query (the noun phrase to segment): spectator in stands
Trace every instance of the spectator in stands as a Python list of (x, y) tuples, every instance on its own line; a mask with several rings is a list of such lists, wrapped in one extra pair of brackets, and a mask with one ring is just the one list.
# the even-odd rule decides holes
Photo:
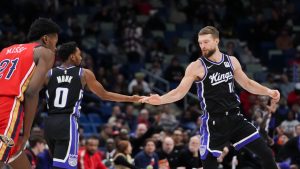
[(129, 83), (128, 89), (128, 93), (131, 94), (147, 95), (148, 94), (152, 91), (151, 90), (148, 83), (144, 80), (145, 75), (143, 75), (145, 74), (140, 72), (135, 74), (135, 78)]
[(173, 153), (174, 147), (174, 141), (170, 136), (169, 138), (168, 136), (164, 138), (162, 144), (162, 149), (158, 150), (157, 152), (159, 160), (159, 168), (162, 169), (172, 169), (177, 167), (178, 158), (174, 152)]
[(117, 120), (118, 117), (122, 116), (122, 114), (121, 109), (119, 105), (115, 105), (114, 107), (113, 105), (112, 112), (112, 113), (108, 121), (108, 123), (113, 124), (115, 124)]
[(259, 59), (255, 57), (254, 56), (252, 52), (249, 48), (247, 44), (243, 44), (242, 46), (241, 44), (242, 49), (241, 53), (240, 58), (241, 63), (243, 63), (243, 65), (252, 64), (259, 64)]
[(122, 140), (118, 142), (117, 147), (117, 151), (114, 157), (114, 168), (117, 169), (122, 169), (126, 168), (133, 169), (137, 169), (139, 168), (134, 165), (133, 166), (133, 161), (135, 161), (131, 158), (132, 148), (132, 147), (129, 141), (125, 140)]
[(180, 64), (178, 59), (179, 58), (176, 57), (172, 58), (171, 63), (166, 69), (164, 73), (164, 77), (170, 82), (170, 89), (174, 89), (180, 82), (184, 75), (185, 70), (184, 69)]
[(239, 60), (240, 60), (240, 56), (236, 49), (236, 45), (235, 42), (231, 41), (228, 41), (226, 44), (226, 54), (230, 56), (234, 56)]
[(202, 167), (202, 163), (200, 157), (199, 151), (200, 145), (200, 137), (197, 135), (192, 137), (191, 136), (190, 141), (188, 147), (188, 148), (183, 149), (180, 153), (178, 159), (178, 167), (181, 169), (184, 167), (187, 169), (194, 168), (200, 168)]
[(129, 63), (134, 63), (132, 64), (139, 63), (140, 63), (142, 55), (143, 57), (144, 55), (144, 50), (142, 45), (143, 35), (143, 28), (137, 24), (135, 19), (136, 18), (132, 17), (127, 20), (125, 25), (124, 27), (123, 38), (125, 50), (127, 55), (127, 59)]
[(126, 120), (128, 125), (130, 129), (130, 133), (135, 131), (137, 126), (137, 117), (134, 113), (135, 110), (133, 105), (131, 104), (127, 104), (125, 110), (125, 120)]
[(106, 169), (105, 165), (102, 162), (102, 160), (100, 152), (98, 151), (99, 141), (97, 136), (92, 136), (88, 138), (86, 142), (86, 146), (78, 151), (78, 169)]
[(288, 95), (287, 102), (288, 100), (288, 105), (291, 106), (294, 104), (299, 104), (300, 106), (300, 82), (296, 83), (295, 86), (294, 91), (290, 92)]
[(142, 147), (146, 139), (150, 138), (154, 133), (156, 129), (152, 127), (148, 128), (144, 123), (139, 123), (141, 124), (138, 124), (135, 134), (135, 135), (130, 136), (130, 141), (132, 146), (133, 144), (133, 148), (132, 155), (134, 156), (143, 149), (142, 148)]
[(137, 122), (139, 123), (143, 123), (148, 127), (150, 127), (151, 126), (149, 118), (150, 118), (149, 115), (149, 111), (147, 109), (143, 109), (141, 110), (140, 111), (140, 112), (138, 116)]
[(30, 137), (29, 142), (30, 148), (27, 148), (25, 151), (25, 152), (32, 167), (32, 169), (37, 169), (43, 167), (39, 165), (39, 162), (38, 155), (44, 151), (45, 150), (45, 146), (46, 142), (45, 141), (41, 136), (35, 135)]
[(171, 110), (168, 105), (164, 105), (163, 104), (162, 109), (161, 115), (159, 119), (158, 124), (159, 125), (165, 130), (168, 131), (173, 131), (176, 127), (177, 129), (178, 123), (178, 122), (174, 114), (170, 112), (172, 111)]
[(269, 104), (269, 97), (267, 96), (257, 96), (258, 102), (258, 106), (257, 104), (254, 108), (253, 106), (253, 115), (252, 117), (254, 125), (258, 127), (260, 126), (262, 122), (264, 117), (267, 116), (265, 129), (268, 130), (268, 125), (271, 117), (266, 115), (269, 115), (268, 102)]
[(111, 87), (108, 85), (110, 85), (107, 78), (107, 73), (105, 68), (104, 67), (100, 67), (97, 69), (97, 73), (95, 74), (97, 81), (98, 81), (102, 84), (104, 88), (106, 88)]
[(109, 138), (112, 138), (113, 132), (113, 125), (108, 123), (106, 125), (105, 123), (102, 127), (100, 134), (99, 140), (100, 142), (100, 146), (104, 146), (106, 144), (106, 140)]
[(292, 48), (293, 48), (293, 40), (291, 36), (290, 36), (288, 31), (285, 27), (284, 29), (282, 29), (279, 35), (276, 39), (276, 47), (281, 50), (288, 50)]
[[(149, 69), (150, 73), (153, 73), (151, 74), (157, 77), (161, 77), (163, 73), (162, 71), (162, 67), (161, 62), (157, 61), (155, 61), (151, 63), (151, 67)], [(156, 85), (159, 85), (159, 81), (153, 78), (151, 78), (149, 82), (150, 86), (152, 86), (152, 87)]]
[(274, 114), (275, 116), (275, 125), (277, 126), (281, 124), (283, 120), (284, 121), (286, 118), (287, 120), (287, 115), (290, 110), (287, 104), (287, 102), (286, 98), (283, 98), (283, 97), (279, 100), (278, 105), (278, 107), (276, 113)]
[(300, 151), (300, 124), (298, 124), (295, 128), (296, 136), (290, 139), (284, 146), (280, 153), (279, 153), (282, 159), (291, 158), (291, 164), (299, 165), (297, 166), (300, 167), (300, 155), (299, 157)]
[(288, 76), (286, 75), (288, 74), (282, 74), (281, 76), (281, 80), (279, 84), (279, 87), (281, 95), (285, 98), (283, 99), (287, 99), (288, 98), (288, 94), (294, 90), (295, 88), (295, 84), (289, 80)]
[(111, 138), (110, 138), (106, 140), (106, 142), (104, 154), (102, 158), (105, 159), (101, 162), (108, 168), (111, 168), (109, 167), (113, 166), (113, 158), (115, 155), (116, 151), (115, 140)]
[(174, 140), (175, 145), (174, 147), (174, 151), (177, 155), (184, 147), (183, 140), (183, 135), (182, 130), (178, 129), (177, 129), (175, 130), (174, 131), (172, 137)]
[(290, 111), (288, 114), (288, 119), (283, 121), (280, 126), (281, 126), (285, 134), (290, 137), (294, 135), (295, 131), (295, 127), (300, 124), (300, 122), (299, 121), (295, 119), (295, 115), (294, 113)]
[(187, 18), (185, 13), (177, 9), (176, 5), (174, 1), (171, 1), (170, 14), (169, 18), (170, 22), (177, 24), (184, 24), (186, 22)]
[(155, 151), (156, 147), (155, 145), (155, 141), (151, 139), (147, 139), (145, 142), (144, 150), (140, 151), (135, 157), (134, 160), (135, 166), (136, 166), (140, 168), (146, 168), (150, 167), (154, 169), (158, 169), (158, 160), (159, 160), (157, 155)]
[(127, 94), (127, 87), (128, 85), (123, 75), (122, 74), (118, 74), (116, 77), (116, 78), (113, 84), (112, 85), (112, 91), (117, 93), (126, 94)]

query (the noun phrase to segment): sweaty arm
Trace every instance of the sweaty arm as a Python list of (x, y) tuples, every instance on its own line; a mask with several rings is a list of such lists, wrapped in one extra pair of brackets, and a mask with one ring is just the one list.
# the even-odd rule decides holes
[(197, 78), (197, 74), (201, 73), (201, 69), (199, 68), (200, 62), (198, 61), (194, 61), (196, 62), (192, 62), (186, 69), (185, 74), (178, 87), (165, 94), (160, 97), (160, 103), (158, 104), (166, 104), (175, 102), (183, 98), (187, 93), (191, 87), (193, 83)]
[(280, 97), (280, 95), (278, 91), (276, 90), (272, 90), (266, 87), (261, 85), (253, 80), (247, 77), (247, 76), (243, 71), (239, 62), (235, 57), (230, 57), (231, 61), (233, 65), (234, 71), (234, 77), (238, 84), (246, 90), (250, 92), (251, 93), (259, 95), (266, 95), (271, 97), (275, 100), (278, 101)]
[(34, 58), (38, 58), (38, 60), (37, 64), (30, 81), (28, 87), (25, 92), (24, 95), (24, 137), (29, 137), (30, 135), (30, 131), (35, 115), (37, 108), (39, 96), (39, 92), (42, 88), (47, 71), (53, 66), (55, 55), (54, 57), (54, 52), (51, 51), (51, 50), (44, 47), (39, 47), (34, 50)]
[(105, 100), (120, 102), (137, 102), (140, 98), (141, 97), (135, 96), (128, 96), (111, 92), (106, 91), (102, 85), (97, 81), (93, 72), (92, 72), (88, 69), (84, 69), (84, 72), (83, 77), (86, 84), (89, 89), (95, 94), (102, 99)]

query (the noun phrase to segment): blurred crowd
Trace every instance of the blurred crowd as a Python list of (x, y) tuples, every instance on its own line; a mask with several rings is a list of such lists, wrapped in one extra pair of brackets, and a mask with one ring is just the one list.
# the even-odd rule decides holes
[[(72, 40), (78, 43), (83, 56), (82, 66), (94, 71), (97, 79), (106, 89), (117, 93), (147, 95), (158, 91), (153, 89), (158, 88), (164, 92), (177, 86), (184, 75), (185, 66), (191, 61), (196, 60), (201, 54), (197, 40), (197, 34), (201, 27), (208, 25), (216, 26), (221, 32), (221, 51), (237, 57), (249, 76), (269, 87), (280, 90), (282, 98), (277, 105), (270, 105), (269, 97), (253, 95), (237, 87), (240, 96), (242, 114), (259, 129), (261, 135), (272, 149), (277, 162), (281, 169), (299, 168), (300, 164), (300, 26), (300, 1), (295, 0), (135, 0), (1, 0), (0, 4), (0, 48), (16, 43), (24, 43), (29, 25), (38, 16), (51, 18), (62, 27), (58, 44)], [(86, 168), (138, 168), (202, 168), (199, 156), (200, 137), (198, 133), (201, 112), (197, 100), (190, 100), (187, 107), (181, 103), (156, 107), (147, 105), (105, 102), (86, 90), (82, 103), (82, 116), (79, 120), (80, 124), (80, 150), (78, 156), (78, 168)], [(38, 112), (26, 152), (34, 168), (50, 168), (51, 162), (43, 136), (43, 120), (47, 113), (44, 96), (46, 92), (41, 92)], [(259, 161), (255, 155), (244, 149), (238, 155), (230, 144), (224, 148), (222, 156), (218, 160), (221, 168), (261, 169)], [(149, 78), (154, 76), (165, 79), (169, 85), (168, 89), (158, 78)], [(94, 125), (89, 118), (91, 114), (99, 119)], [(56, 64), (61, 62), (57, 57)], [(191, 92), (196, 92), (194, 87)]]

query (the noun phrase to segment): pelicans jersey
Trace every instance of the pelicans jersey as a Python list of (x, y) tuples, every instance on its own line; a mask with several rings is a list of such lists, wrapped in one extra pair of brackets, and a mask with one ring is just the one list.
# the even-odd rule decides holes
[(31, 76), (35, 67), (34, 58), (34, 48), (41, 46), (37, 43), (29, 43), (27, 44), (17, 44), (3, 49), (0, 54), (0, 120), (0, 161), (6, 162), (16, 149), (15, 144), (18, 138), (19, 132), (22, 125), (23, 115), (21, 103), (23, 100), (23, 95), (28, 85)]

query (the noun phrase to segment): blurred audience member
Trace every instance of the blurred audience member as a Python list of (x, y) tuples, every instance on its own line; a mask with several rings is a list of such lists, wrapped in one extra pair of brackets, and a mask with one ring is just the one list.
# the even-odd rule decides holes
[(167, 136), (167, 137), (164, 138), (162, 144), (162, 149), (158, 150), (157, 152), (159, 160), (159, 168), (162, 169), (172, 169), (177, 167), (178, 158), (174, 152), (173, 153), (174, 147), (174, 142), (173, 138)]
[(132, 152), (132, 147), (129, 141), (125, 140), (122, 140), (117, 143), (117, 151), (114, 157), (114, 165), (115, 169), (139, 169), (133, 163), (134, 160), (130, 156)]
[(86, 142), (86, 146), (78, 151), (78, 169), (106, 169), (105, 165), (102, 162), (102, 160), (100, 152), (98, 151), (99, 141), (98, 137), (96, 136), (92, 136), (88, 138)]
[(200, 145), (200, 137), (197, 135), (192, 137), (191, 136), (190, 141), (188, 147), (188, 148), (183, 149), (180, 153), (178, 160), (178, 167), (182, 168), (183, 167), (187, 169), (196, 168), (200, 168), (202, 167), (202, 163), (200, 157), (200, 149), (199, 151)]
[(159, 161), (158, 157), (155, 151), (156, 147), (155, 145), (155, 141), (151, 139), (147, 139), (145, 142), (144, 150), (140, 151), (135, 157), (134, 160), (135, 166), (139, 167), (140, 168), (155, 169), (159, 169), (158, 165), (158, 161)]
[(37, 135), (33, 135), (29, 140), (29, 142), (30, 148), (27, 148), (25, 151), (26, 154), (32, 167), (32, 169), (37, 169), (43, 167), (39, 165), (39, 161), (38, 156), (40, 153), (44, 152), (45, 148), (45, 143), (46, 145), (45, 139), (44, 141), (43, 137)]

